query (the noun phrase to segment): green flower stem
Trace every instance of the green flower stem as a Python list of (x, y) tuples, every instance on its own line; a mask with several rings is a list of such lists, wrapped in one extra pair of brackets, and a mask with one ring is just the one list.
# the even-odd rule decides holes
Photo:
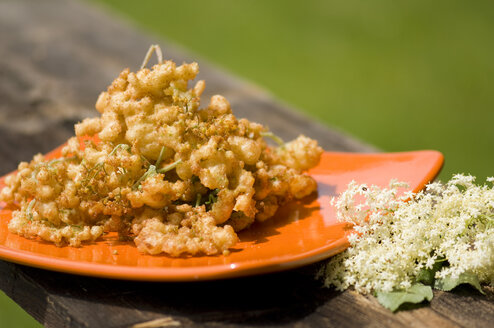
[(60, 162), (73, 160), (77, 157), (73, 156), (71, 157), (63, 157), (54, 159), (48, 162), (47, 165), (50, 167), (55, 164), (59, 163)]
[(165, 173), (175, 168), (177, 168), (175, 167), (183, 161), (180, 159), (176, 161), (175, 162), (168, 165), (162, 168), (157, 170), (157, 173)]
[(123, 148), (130, 152), (130, 148), (131, 148), (129, 145), (125, 144), (117, 144), (119, 145), (115, 146), (113, 150), (109, 153), (108, 157), (111, 157), (119, 148)]
[(156, 167), (155, 165), (150, 165), (150, 166), (146, 172), (139, 178), (133, 186), (132, 188), (135, 189), (137, 189), (143, 181), (144, 181), (149, 177), (154, 175), (157, 174)]
[(155, 165), (157, 169), (158, 168), (161, 163), (166, 147), (164, 146), (162, 146), (160, 153)]
[(262, 132), (259, 134), (263, 137), (267, 137), (270, 138), (274, 141), (281, 147), (283, 147), (285, 144), (283, 140), (279, 137), (274, 134), (275, 133), (269, 132)]
[(33, 220), (33, 216), (32, 211), (34, 205), (36, 201), (36, 199), (32, 199), (28, 205), (26, 209), (26, 216), (28, 217), (29, 221), (31, 221)]
[(196, 200), (195, 207), (198, 207), (200, 205), (202, 198), (202, 196), (199, 192), (196, 197)]
[(155, 165), (150, 165), (148, 169), (136, 182), (133, 186), (132, 189), (137, 189), (143, 181), (144, 181), (149, 177), (153, 176), (159, 173), (160, 174), (165, 173), (175, 168), (178, 164), (182, 162), (181, 158), (175, 162), (168, 165), (161, 169), (157, 170)]

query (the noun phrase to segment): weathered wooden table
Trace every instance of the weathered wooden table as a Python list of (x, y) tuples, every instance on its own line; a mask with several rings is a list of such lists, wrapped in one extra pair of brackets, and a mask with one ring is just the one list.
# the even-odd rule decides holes
[[(436, 292), (432, 304), (394, 314), (383, 308), (371, 297), (365, 297), (350, 291), (340, 293), (324, 288), (313, 278), (318, 264), (280, 273), (229, 280), (189, 283), (152, 283), (109, 280), (58, 273), (0, 261), (0, 288), (37, 320), (48, 327), (132, 327), (199, 326), (224, 327), (242, 326), (345, 327), (369, 326), (378, 327), (494, 327), (494, 295), (490, 289), (486, 298), (467, 288), (451, 293)], [(160, 43), (167, 57), (181, 62), (192, 58), (167, 42), (151, 37), (87, 4), (73, 1), (42, 0), (0, 1), (0, 140), (0, 175), (15, 169), (17, 161), (30, 159), (35, 152), (45, 152), (60, 144), (73, 134), (73, 125), (82, 118), (95, 115), (94, 103), (99, 92), (107, 86), (123, 67), (137, 68), (151, 43)], [(201, 65), (200, 77), (207, 81), (206, 97), (218, 92), (229, 99), (237, 115), (266, 123), (280, 136), (290, 139), (301, 133), (317, 139), (326, 150), (339, 150), (359, 152), (374, 151), (371, 147), (308, 119), (274, 100), (263, 91), (204, 63), (200, 58), (194, 57)]]

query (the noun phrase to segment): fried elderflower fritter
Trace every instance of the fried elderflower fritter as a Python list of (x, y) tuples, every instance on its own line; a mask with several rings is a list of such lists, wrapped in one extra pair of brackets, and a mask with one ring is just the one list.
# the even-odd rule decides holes
[[(17, 172), (5, 179), (6, 187), (1, 191), (0, 200), (21, 206), (13, 212), (9, 227), (11, 232), (30, 238), (39, 238), (60, 245), (80, 246), (82, 242), (95, 240), (106, 231), (117, 231), (124, 238), (132, 239), (140, 251), (151, 254), (165, 253), (171, 256), (225, 253), (238, 242), (237, 232), (257, 221), (263, 221), (272, 217), (280, 206), (290, 200), (303, 198), (316, 190), (316, 180), (301, 173), (318, 164), (322, 150), (315, 141), (303, 136), (285, 144), (260, 124), (237, 118), (233, 115), (228, 101), (220, 95), (213, 96), (207, 108), (199, 109), (199, 98), (205, 87), (204, 81), (198, 81), (193, 88), (188, 88), (188, 81), (195, 79), (199, 69), (198, 63), (176, 65), (173, 61), (160, 61), (151, 69), (143, 68), (135, 73), (125, 69), (99, 97), (95, 105), (101, 117), (86, 119), (75, 126), (76, 137), (70, 138), (62, 151), (63, 157), (50, 161), (37, 154), (30, 163), (20, 162)], [(280, 143), (280, 147), (269, 147), (264, 139), (267, 135)]]

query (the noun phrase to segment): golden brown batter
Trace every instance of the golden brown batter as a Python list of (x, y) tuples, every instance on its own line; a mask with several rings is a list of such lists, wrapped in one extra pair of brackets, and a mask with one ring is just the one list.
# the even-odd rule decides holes
[[(95, 240), (106, 231), (118, 231), (122, 238), (132, 238), (141, 252), (152, 254), (166, 253), (172, 256), (226, 253), (238, 240), (236, 232), (245, 228), (255, 221), (263, 221), (272, 217), (278, 208), (287, 201), (304, 197), (316, 190), (316, 181), (302, 172), (318, 164), (322, 150), (315, 141), (303, 136), (275, 148), (267, 145), (264, 136), (277, 138), (259, 124), (236, 118), (232, 113), (229, 102), (220, 95), (213, 96), (207, 108), (199, 109), (199, 98), (205, 87), (204, 81), (197, 82), (193, 88), (188, 88), (188, 81), (193, 80), (200, 70), (196, 62), (177, 66), (173, 61), (161, 61), (151, 69), (144, 68), (135, 73), (125, 69), (98, 98), (96, 108), (102, 115), (97, 118), (88, 118), (75, 126), (76, 137), (69, 139), (62, 158), (48, 161), (41, 155), (36, 155), (30, 163), (20, 162), (17, 172), (6, 179), (6, 187), (1, 191), (0, 200), (20, 205), (9, 224), (10, 231), (32, 239), (36, 237), (61, 245), (80, 246), (82, 242)], [(97, 136), (92, 140), (86, 140), (84, 147), (79, 144), (82, 136)]]

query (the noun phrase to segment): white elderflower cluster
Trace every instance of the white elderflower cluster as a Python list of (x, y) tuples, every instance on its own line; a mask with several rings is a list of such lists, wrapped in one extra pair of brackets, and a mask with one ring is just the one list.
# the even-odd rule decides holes
[(338, 290), (344, 290), (350, 287), (361, 293), (368, 293), (377, 291), (388, 292), (395, 290), (406, 290), (416, 282), (421, 271), (432, 269), (435, 264), (444, 261), (444, 265), (434, 274), (436, 279), (446, 278), (457, 279), (464, 273), (476, 275), (479, 281), (494, 286), (494, 190), (492, 186), (494, 178), (487, 179), (491, 186), (479, 186), (474, 184), (475, 177), (458, 174), (445, 184), (436, 182), (428, 185), (425, 190), (415, 194), (410, 192), (399, 194), (399, 188), (405, 185), (393, 181), (384, 189), (374, 186), (360, 185), (352, 181), (338, 199), (332, 199), (339, 220), (354, 224), (355, 233), (349, 236), (350, 247), (342, 253), (332, 258), (319, 274), (324, 276), (326, 286), (334, 285)]

